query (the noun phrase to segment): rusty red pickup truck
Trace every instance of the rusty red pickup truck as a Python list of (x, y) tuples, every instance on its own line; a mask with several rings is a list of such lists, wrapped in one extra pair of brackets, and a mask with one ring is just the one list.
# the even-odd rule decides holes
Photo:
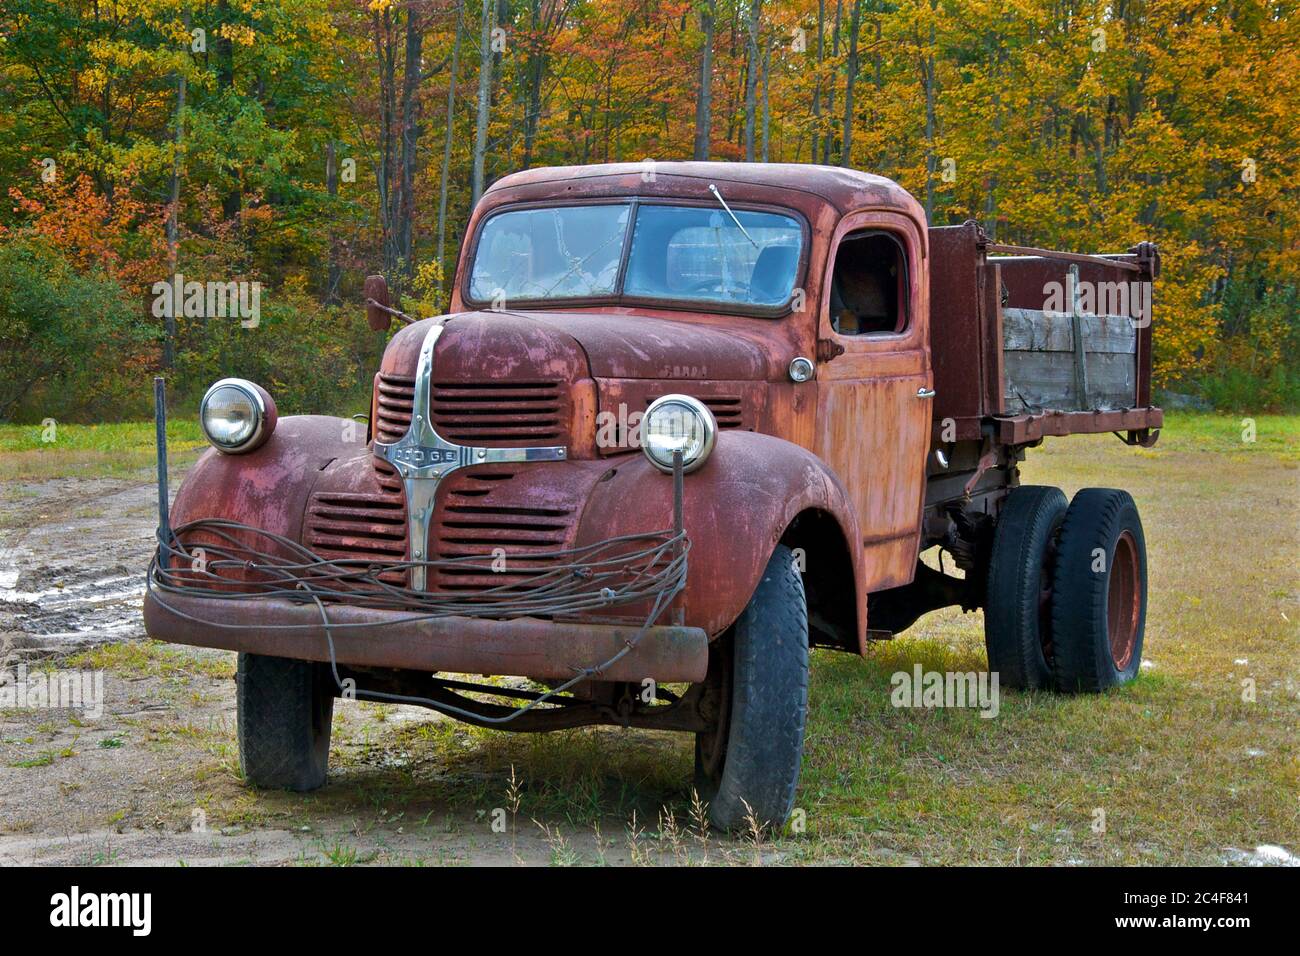
[(500, 179), (480, 200), (467, 227), (447, 315), (414, 321), (392, 303), (382, 277), (367, 280), (367, 317), (377, 329), (404, 320), (381, 358), (368, 417), (277, 416), (273, 397), (256, 382), (224, 378), (208, 391), (199, 414), (211, 445), (163, 511), (144, 609), (148, 633), (165, 641), (237, 650), (238, 733), (243, 771), (251, 785), (309, 790), (324, 784), (335, 698), (415, 703), (481, 726), (533, 732), (601, 723), (695, 734), (697, 790), (718, 827), (784, 823), (794, 804), (802, 757), (811, 647), (860, 653), (942, 606), (983, 609), (990, 670), (1009, 688), (1096, 692), (1133, 679), (1142, 657), (1147, 571), (1142, 522), (1126, 491), (1021, 486), (1017, 463), (1047, 436), (1110, 432), (1129, 444), (1153, 444), (1163, 416), (1151, 403), (1151, 290), (1160, 259), (1152, 244), (1094, 256), (996, 244), (975, 224), (931, 228), (918, 201), (889, 179), (847, 169), (796, 165), (663, 162), (529, 170)]

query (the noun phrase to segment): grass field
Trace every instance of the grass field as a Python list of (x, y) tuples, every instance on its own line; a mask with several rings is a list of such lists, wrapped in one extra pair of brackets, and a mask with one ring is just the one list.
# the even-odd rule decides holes
[[(0, 481), (25, 481), (69, 477), (129, 477), (152, 472), (156, 461), (155, 424), (150, 421), (92, 425), (56, 424), (52, 426), (0, 424)], [(169, 459), (179, 466), (191, 463), (207, 445), (195, 417), (189, 415), (169, 420), (167, 428)]]
[[(1250, 423), (1221, 416), (1173, 416), (1155, 449), (1129, 449), (1109, 435), (1053, 439), (1030, 453), (1022, 471), (1025, 483), (1127, 488), (1139, 503), (1149, 547), (1150, 591), (1144, 667), (1135, 683), (1096, 697), (1003, 691), (998, 717), (984, 720), (976, 710), (900, 709), (890, 704), (890, 676), (919, 662), (928, 670), (983, 670), (982, 616), (941, 611), (862, 658), (823, 651), (815, 653), (804, 767), (797, 802), (807, 832), (785, 834), (762, 849), (786, 862), (1070, 864), (1220, 863), (1267, 843), (1300, 855), (1300, 578), (1296, 534), (1300, 526), (1300, 417), (1262, 416)], [(517, 799), (519, 826), (546, 833), (552, 862), (600, 862), (609, 843), (644, 847), (639, 858), (673, 862), (692, 856), (689, 737), (603, 728), (548, 735), (515, 735), (477, 730), (405, 708), (343, 703), (337, 709), (330, 784), (316, 795), (263, 794), (247, 789), (239, 779), (232, 719), (148, 730), (152, 752), (190, 746), (181, 769), (215, 826), (315, 828), (346, 818), (353, 835), (321, 851), (329, 862), (408, 861), (410, 850), (394, 858), (374, 836), (426, 827), (486, 834), (484, 815)], [(68, 444), (42, 448), (17, 429), (0, 428), (0, 447), (36, 456), (34, 471), (109, 467), (103, 459), (147, 461), (152, 452), (150, 425), (66, 431)], [(79, 661), (137, 681), (151, 675), (185, 699), (187, 667), (196, 681), (230, 674), (234, 657), (187, 659), (188, 651), (153, 645), (115, 645)], [(711, 858), (755, 859), (751, 845), (720, 845)], [(198, 433), (180, 422), (172, 443), (193, 447)], [(155, 811), (185, 819), (189, 808)], [(51, 749), (37, 740), (30, 760)], [(671, 826), (660, 823), (664, 806), (674, 814)], [(640, 835), (628, 835), (633, 812)]]

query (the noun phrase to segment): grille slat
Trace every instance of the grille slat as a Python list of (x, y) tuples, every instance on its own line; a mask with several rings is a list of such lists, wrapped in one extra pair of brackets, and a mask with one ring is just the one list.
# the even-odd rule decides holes
[(574, 508), (522, 506), (510, 483), (512, 473), (467, 469), (449, 476), (437, 513), (431, 548), (440, 560), (476, 556), (479, 564), (490, 565), (496, 548), (505, 550), (505, 569), (498, 574), (470, 568), (439, 568), (432, 573), (431, 582), (440, 590), (475, 591), (501, 587), (525, 586), (534, 578), (552, 568), (557, 560), (535, 556), (569, 548), (578, 515)]
[[(318, 492), (312, 495), (307, 508), (305, 544), (323, 558), (380, 561), (404, 560), (406, 556), (405, 506), (400, 490), (386, 490), (382, 493)], [(405, 584), (405, 572), (391, 571), (380, 574), (381, 581), (396, 584)]]
[(566, 433), (566, 408), (559, 382), (445, 382), (433, 384), (431, 392), (431, 418), (435, 429), (449, 440), (464, 444), (499, 445), (561, 443)]
[[(742, 399), (737, 396), (695, 396), (711, 410), (720, 429), (744, 427), (744, 412)], [(645, 397), (645, 404), (647, 408), (660, 395), (652, 394)]]

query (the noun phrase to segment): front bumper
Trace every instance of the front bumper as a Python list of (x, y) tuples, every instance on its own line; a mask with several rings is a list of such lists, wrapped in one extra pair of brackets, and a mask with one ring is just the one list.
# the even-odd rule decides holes
[[(421, 619), (418, 613), (330, 603), (328, 614), (337, 663), (356, 666), (563, 680), (612, 657), (640, 632), (640, 627), (553, 621), (535, 618), (500, 620), (460, 616)], [(210, 597), (149, 591), (145, 596), (144, 617), (147, 633), (156, 640), (320, 662), (330, 661), (329, 642), (318, 605), (270, 597)], [(708, 662), (708, 636), (701, 628), (672, 625), (650, 626), (633, 650), (603, 671), (599, 679), (614, 681), (700, 682), (705, 678)]]

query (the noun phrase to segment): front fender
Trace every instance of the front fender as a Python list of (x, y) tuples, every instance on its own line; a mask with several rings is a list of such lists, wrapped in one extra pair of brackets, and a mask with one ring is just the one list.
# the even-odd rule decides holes
[[(684, 479), (684, 524), (691, 541), (687, 587), (682, 599), (686, 622), (715, 636), (730, 626), (748, 603), (772, 553), (795, 518), (810, 510), (826, 513), (839, 525), (852, 563), (858, 646), (864, 645), (866, 620), (865, 594), (862, 589), (862, 540), (847, 492), (827, 465), (806, 449), (774, 436), (744, 431), (722, 431), (708, 463)], [(673, 480), (638, 454), (610, 461), (615, 474), (593, 485), (576, 538), (581, 546), (615, 536), (671, 527), (673, 516)]]
[(332, 460), (366, 455), (365, 429), (352, 420), (325, 416), (292, 416), (279, 419), (273, 434), (260, 448), (243, 455), (227, 455), (212, 449), (205, 452), (180, 485), (171, 513), (174, 527), (202, 518), (219, 518), (244, 523), (300, 542), (304, 515), (310, 494), (321, 472)]

